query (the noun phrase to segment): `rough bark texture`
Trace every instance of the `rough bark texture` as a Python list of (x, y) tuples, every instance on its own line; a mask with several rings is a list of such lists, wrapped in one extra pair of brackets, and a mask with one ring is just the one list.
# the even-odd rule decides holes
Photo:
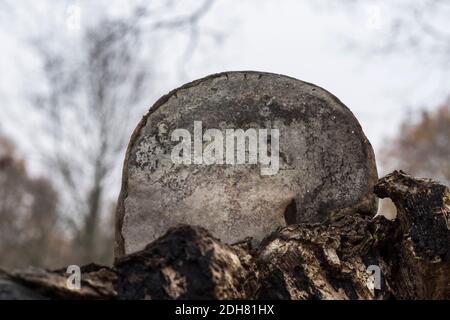
[[(448, 188), (430, 180), (412, 178), (399, 170), (379, 180), (374, 192), (380, 197), (390, 197), (397, 206), (398, 219), (391, 221), (381, 216), (372, 218), (354, 211), (324, 223), (304, 223), (280, 228), (265, 238), (257, 248), (253, 248), (250, 239), (231, 245), (224, 244), (203, 228), (184, 225), (171, 229), (162, 237), (148, 245), (144, 250), (117, 259), (114, 270), (97, 266), (83, 267), (82, 291), (74, 292), (67, 289), (65, 270), (51, 272), (40, 270), (24, 272), (0, 273), (0, 299), (250, 299), (450, 299), (450, 237), (449, 223), (450, 207), (450, 196)], [(375, 288), (367, 271), (368, 267), (375, 265), (381, 269), (381, 288)]]
[(65, 269), (53, 271), (33, 268), (9, 273), (5, 271), (0, 271), (0, 299), (17, 299), (23, 300), (60, 299), (70, 300), (91, 299), (112, 299), (116, 297), (116, 292), (114, 286), (116, 279), (116, 274), (114, 270), (108, 267), (99, 266), (94, 264), (90, 264), (81, 268), (81, 290), (70, 290), (67, 286), (68, 275)]
[(380, 291), (370, 286), (370, 275), (366, 269), (371, 265), (386, 266), (386, 262), (380, 253), (390, 242), (395, 230), (395, 223), (391, 223), (383, 217), (373, 219), (354, 214), (345, 216), (329, 225), (309, 224), (302, 224), (283, 228), (265, 240), (258, 255), (261, 268), (261, 289), (258, 298), (269, 299), (293, 299), (297, 300), (316, 299), (380, 299), (389, 298), (389, 292), (383, 282)]
[(243, 258), (241, 262), (238, 252), (227, 245), (214, 238), (204, 228), (187, 226), (182, 226), (170, 230), (161, 238), (147, 246), (143, 251), (129, 255), (117, 261), (116, 266), (118, 273), (118, 279), (117, 288), (119, 297), (123, 299), (238, 299), (249, 298), (252, 293), (252, 272), (255, 268), (251, 258), (245, 259), (247, 252), (241, 251)]
[(396, 254), (390, 256), (391, 282), (392, 291), (396, 293), (396, 297), (402, 299), (450, 299), (450, 195), (448, 187), (428, 179), (416, 179), (400, 171), (396, 171), (379, 180), (374, 192), (381, 198), (390, 197), (397, 207), (397, 217), (400, 223), (399, 229), (401, 236), (393, 246)]

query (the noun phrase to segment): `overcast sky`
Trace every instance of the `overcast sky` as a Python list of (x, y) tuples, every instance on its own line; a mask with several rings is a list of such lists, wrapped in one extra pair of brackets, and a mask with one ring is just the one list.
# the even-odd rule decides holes
[[(311, 1), (261, 1), (262, 5), (255, 6), (253, 2), (247, 1), (239, 11), (240, 19), (220, 53), (220, 64), (207, 65), (205, 70), (190, 70), (194, 77), (217, 71), (246, 69), (267, 71), (284, 74), (319, 85), (334, 94), (352, 110), (361, 123), (365, 132), (377, 150), (382, 146), (384, 136), (393, 134), (397, 129), (400, 122), (406, 114), (424, 107), (433, 107), (444, 99), (448, 93), (448, 81), (438, 66), (422, 61), (412, 52), (399, 55), (374, 55), (360, 48), (355, 48), (352, 43), (360, 44), (364, 47), (383, 41), (386, 35), (384, 20), (390, 18), (389, 8), (381, 1), (369, 1), (370, 4), (353, 13), (325, 6), (323, 1), (320, 5), (311, 6)], [(226, 6), (217, 5), (216, 14), (227, 11)]]
[[(336, 0), (333, 7), (326, 6), (326, 1), (303, 1), (217, 0), (202, 25), (206, 30), (223, 34), (224, 38), (221, 44), (207, 43), (200, 47), (189, 61), (179, 60), (179, 53), (184, 45), (183, 37), (175, 37), (166, 44), (160, 56), (161, 81), (152, 90), (154, 99), (185, 82), (213, 73), (228, 70), (256, 70), (284, 74), (319, 85), (334, 94), (353, 111), (378, 153), (386, 137), (395, 133), (401, 120), (409, 113), (416, 113), (421, 108), (430, 108), (443, 101), (448, 93), (448, 76), (439, 66), (425, 56), (418, 59), (414, 52), (392, 55), (374, 55), (363, 49), (384, 41), (386, 34), (385, 22), (395, 13), (386, 1), (372, 1), (356, 10), (341, 8)], [(95, 13), (96, 7), (92, 2), (67, 0), (62, 2), (20, 1), (4, 2), (13, 7), (17, 16), (0, 25), (0, 71), (0, 95), (2, 99), (0, 128), (19, 140), (29, 141), (28, 136), (20, 136), (21, 127), (35, 121), (34, 115), (23, 112), (23, 86), (39, 85), (39, 61), (24, 40), (29, 32), (59, 32), (65, 44), (77, 37), (76, 31), (63, 28), (68, 6), (76, 4), (81, 8), (81, 23), (85, 22), (104, 12)], [(126, 12), (128, 1), (109, 1), (111, 14), (121, 15)], [(38, 8), (36, 15), (40, 15), (39, 20), (22, 14), (32, 5)], [(187, 9), (199, 1), (187, 1), (182, 5)], [(179, 72), (180, 63), (184, 63), (184, 73)]]

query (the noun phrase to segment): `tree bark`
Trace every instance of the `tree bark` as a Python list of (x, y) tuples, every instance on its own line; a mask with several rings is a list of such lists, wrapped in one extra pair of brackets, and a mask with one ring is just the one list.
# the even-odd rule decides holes
[(8, 300), (12, 299), (16, 300), (41, 300), (45, 299), (66, 300), (94, 299), (97, 300), (114, 299), (117, 295), (114, 286), (116, 282), (116, 274), (114, 270), (108, 267), (92, 264), (81, 267), (81, 286), (80, 290), (71, 290), (67, 285), (69, 274), (66, 274), (66, 269), (56, 270), (52, 271), (34, 268), (10, 272), (0, 270), (0, 300), (4, 299)]
[(391, 297), (382, 273), (380, 286), (376, 288), (372, 282), (371, 273), (368, 272), (369, 266), (376, 266), (382, 270), (388, 268), (388, 262), (382, 253), (392, 240), (395, 234), (395, 223), (391, 223), (383, 217), (378, 217), (373, 220), (355, 213), (344, 217), (327, 225), (321, 225), (301, 224), (284, 228), (266, 239), (259, 250), (258, 257), (261, 273), (261, 287), (257, 298), (268, 299), (292, 299), (299, 300), (322, 299), (385, 299)]
[(239, 248), (233, 248), (212, 237), (208, 231), (200, 227), (193, 227), (185, 225), (172, 229), (162, 237), (149, 245), (143, 251), (123, 257), (116, 262), (116, 267), (118, 275), (117, 289), (119, 298), (124, 299), (238, 299), (253, 298), (255, 290), (255, 283), (256, 265), (252, 258), (246, 250)]
[(395, 293), (395, 297), (401, 299), (450, 299), (450, 193), (447, 187), (428, 179), (416, 179), (400, 171), (395, 171), (379, 181), (374, 190), (378, 197), (382, 198), (389, 197), (396, 204), (400, 236), (393, 246), (394, 254), (390, 256), (390, 282), (391, 290)]
[[(373, 192), (380, 198), (391, 197), (397, 208), (397, 220), (391, 221), (381, 216), (371, 218), (356, 211), (325, 223), (301, 223), (281, 228), (264, 239), (258, 247), (253, 247), (251, 238), (230, 246), (221, 242), (201, 227), (181, 226), (174, 228), (139, 252), (117, 259), (114, 269), (92, 266), (84, 268), (82, 291), (74, 292), (65, 288), (65, 277), (62, 271), (35, 271), (31, 273), (0, 273), (0, 298), (107, 299), (351, 299), (450, 299), (450, 228), (448, 218), (450, 214), (450, 194), (447, 187), (427, 179), (416, 179), (400, 171), (396, 171), (379, 180)], [(373, 270), (380, 270), (380, 281), (371, 274)]]

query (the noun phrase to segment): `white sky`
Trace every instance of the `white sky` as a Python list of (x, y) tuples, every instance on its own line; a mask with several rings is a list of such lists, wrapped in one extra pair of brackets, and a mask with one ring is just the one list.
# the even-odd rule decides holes
[[(413, 51), (400, 55), (387, 55), (375, 56), (349, 46), (349, 40), (354, 39), (357, 43), (374, 44), (383, 41), (385, 34), (384, 23), (392, 14), (385, 1), (372, 1), (370, 6), (351, 13), (327, 7), (325, 2), (311, 5), (314, 1), (302, 0), (267, 1), (255, 0), (217, 0), (212, 10), (201, 24), (209, 29), (226, 33), (225, 41), (219, 46), (209, 45), (199, 48), (194, 56), (184, 68), (185, 72), (181, 78), (175, 70), (179, 65), (179, 53), (184, 44), (182, 38), (174, 36), (165, 46), (160, 56), (165, 58), (160, 63), (162, 71), (160, 85), (154, 88), (154, 99), (182, 83), (213, 73), (228, 70), (255, 70), (285, 74), (323, 87), (335, 95), (352, 110), (362, 125), (363, 129), (378, 153), (386, 137), (395, 133), (399, 124), (408, 112), (415, 112), (424, 107), (433, 107), (444, 99), (448, 93), (448, 78), (433, 61), (419, 60)], [(22, 87), (40, 82), (33, 72), (40, 65), (22, 39), (27, 30), (39, 30), (44, 27), (39, 24), (24, 27), (19, 19), (14, 26), (14, 19), (11, 25), (0, 25), (0, 95), (2, 102), (0, 109), (0, 129), (7, 131), (19, 140), (30, 142), (28, 137), (20, 136), (21, 127), (33, 122), (38, 117), (22, 111)], [(90, 3), (67, 0), (58, 4), (60, 10), (73, 3), (80, 4), (82, 9), (89, 8), (91, 16), (96, 7)], [(127, 2), (117, 0), (109, 6), (114, 14), (122, 14)], [(41, 6), (41, 13), (45, 17), (47, 8), (34, 0), (34, 6)], [(67, 34), (64, 38), (67, 42), (76, 35), (66, 30)], [(5, 113), (13, 116), (10, 121), (3, 121)], [(18, 4), (16, 9), (20, 12), (22, 8)], [(81, 11), (82, 17), (86, 12)]]
[[(385, 138), (396, 133), (401, 122), (408, 115), (417, 115), (420, 109), (434, 107), (445, 99), (449, 93), (449, 77), (431, 57), (418, 56), (413, 52), (406, 52), (402, 54), (376, 55), (369, 50), (362, 49), (380, 43), (386, 38), (386, 24), (384, 20), (392, 16), (386, 1), (369, 1), (370, 5), (365, 6), (354, 12), (346, 12), (325, 6), (329, 2), (288, 0), (280, 1), (243, 1), (240, 5), (230, 6), (238, 2), (229, 0), (217, 2), (212, 12), (205, 21), (206, 26), (221, 24), (226, 28), (230, 26), (231, 32), (219, 50), (213, 52), (212, 57), (197, 56), (188, 73), (192, 79), (216, 72), (227, 70), (257, 70), (285, 74), (323, 87), (335, 95), (351, 109), (360, 122), (377, 154), (385, 142)], [(180, 84), (185, 81), (174, 80), (169, 82)], [(363, 44), (355, 48), (352, 43)]]

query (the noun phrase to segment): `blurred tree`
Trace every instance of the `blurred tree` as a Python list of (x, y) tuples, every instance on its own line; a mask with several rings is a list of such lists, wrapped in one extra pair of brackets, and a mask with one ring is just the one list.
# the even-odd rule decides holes
[(447, 185), (450, 185), (450, 99), (432, 112), (423, 111), (419, 121), (413, 121), (410, 119), (406, 119), (401, 126), (399, 134), (386, 146), (382, 153), (382, 159), (383, 167), (389, 170), (397, 169), (401, 169), (416, 176), (433, 178)]
[(119, 184), (116, 174), (120, 171), (127, 142), (138, 117), (148, 107), (150, 87), (154, 80), (153, 67), (159, 63), (156, 59), (157, 45), (151, 46), (152, 42), (157, 42), (157, 32), (188, 32), (190, 40), (187, 53), (192, 54), (192, 44), (198, 40), (198, 22), (208, 11), (213, 1), (207, 0), (188, 13), (177, 15), (172, 1), (161, 1), (162, 5), (159, 10), (136, 6), (131, 16), (104, 17), (82, 30), (81, 41), (76, 49), (56, 47), (46, 37), (34, 39), (34, 44), (43, 60), (47, 89), (30, 94), (33, 107), (37, 108), (45, 120), (45, 134), (41, 136), (43, 145), (50, 143), (49, 148), (41, 148), (42, 154), (61, 195), (61, 209), (75, 236), (74, 251), (77, 250), (77, 263), (97, 262), (106, 263), (101, 257), (111, 261), (113, 241), (107, 243), (99, 239), (108, 239), (113, 233), (113, 228), (100, 228), (102, 213), (111, 213), (107, 205), (110, 201), (111, 189), (116, 190)]
[(63, 256), (67, 248), (67, 241), (58, 228), (58, 218), (56, 209), (57, 201), (57, 195), (49, 181), (43, 178), (33, 178), (29, 176), (25, 168), (24, 162), (15, 155), (15, 149), (11, 142), (0, 136), (0, 267), (12, 268), (23, 267), (30, 265), (49, 267), (63, 264), (65, 260)]
[[(396, 169), (400, 169), (415, 176), (435, 179), (442, 183), (450, 186), (450, 99), (435, 110), (431, 112), (423, 111), (419, 120), (414, 122), (411, 118), (405, 119), (397, 136), (392, 139), (387, 141), (385, 146), (381, 152), (381, 163), (385, 174)], [(380, 203), (380, 208), (379, 212), (389, 218), (394, 218), (396, 215), (396, 207), (390, 199), (383, 199)]]

